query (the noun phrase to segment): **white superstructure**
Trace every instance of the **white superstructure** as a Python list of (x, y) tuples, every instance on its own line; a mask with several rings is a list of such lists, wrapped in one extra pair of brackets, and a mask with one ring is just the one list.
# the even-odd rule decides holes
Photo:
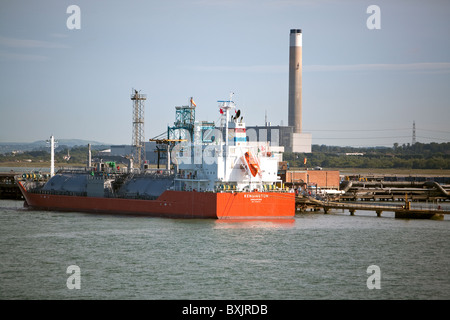
[(214, 138), (205, 143), (199, 133), (202, 132), (201, 123), (196, 123), (194, 141), (181, 143), (175, 146), (171, 153), (178, 170), (178, 174), (175, 183), (175, 190), (189, 190), (219, 192), (224, 191), (250, 191), (255, 189), (259, 191), (274, 190), (277, 186), (282, 188), (282, 182), (278, 176), (278, 162), (282, 160), (283, 147), (271, 146), (269, 141), (247, 142), (246, 128), (239, 110), (236, 110), (234, 103), (230, 100), (226, 101), (220, 101), (220, 111), (222, 115), (222, 128), (215, 128), (208, 134)]

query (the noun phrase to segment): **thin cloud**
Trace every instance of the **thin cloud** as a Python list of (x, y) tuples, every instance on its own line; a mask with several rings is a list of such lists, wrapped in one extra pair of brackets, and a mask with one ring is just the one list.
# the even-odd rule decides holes
[(304, 66), (304, 70), (310, 72), (325, 72), (348, 71), (397, 71), (420, 72), (427, 72), (446, 73), (450, 72), (450, 63), (446, 62), (442, 62), (430, 63), (425, 62), (423, 63), (395, 64), (366, 64), (344, 65), (308, 65)]
[(208, 72), (236, 72), (257, 73), (283, 73), (288, 71), (287, 66), (281, 65), (255, 65), (253, 66), (191, 66), (186, 68), (193, 71)]
[(57, 38), (66, 38), (70, 37), (66, 34), (57, 33), (53, 33), (49, 35), (52, 37)]
[(29, 54), (13, 53), (2, 51), (0, 49), (0, 61), (45, 61), (49, 60), (49, 58), (45, 56)]
[(46, 41), (27, 39), (23, 39), (9, 38), (1, 36), (0, 37), (0, 45), (11, 48), (69, 48), (65, 45)]
[[(335, 72), (352, 71), (356, 72), (377, 71), (418, 72), (445, 73), (450, 73), (450, 62), (443, 62), (429, 63), (425, 62), (423, 63), (397, 64), (365, 64), (343, 65), (303, 65), (303, 71), (308, 72)], [(252, 66), (190, 66), (185, 68), (193, 71), (204, 72), (233, 72), (256, 73), (288, 73), (288, 65), (254, 65)]]
[[(211, 6), (226, 6), (231, 7), (231, 6), (254, 5), (260, 6), (281, 7), (287, 7), (309, 5), (315, 5), (333, 3), (334, 0), (248, 0), (244, 2), (241, 0), (197, 0), (192, 3), (202, 6), (208, 5)], [(345, 0), (348, 1), (357, 1), (355, 0)]]

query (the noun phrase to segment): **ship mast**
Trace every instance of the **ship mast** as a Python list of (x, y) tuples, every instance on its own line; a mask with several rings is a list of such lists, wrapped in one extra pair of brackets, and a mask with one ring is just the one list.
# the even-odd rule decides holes
[(53, 177), (55, 173), (55, 169), (54, 152), (55, 147), (56, 149), (57, 140), (56, 142), (53, 135), (52, 135), (49, 140), (45, 141), (47, 142), (47, 146), (50, 147), (51, 153), (50, 176)]
[(226, 176), (227, 161), (228, 151), (228, 134), (229, 114), (229, 110), (235, 108), (235, 104), (232, 100), (232, 96), (235, 94), (231, 92), (229, 100), (224, 101), (222, 100), (217, 101), (222, 104), (219, 107), (221, 111), (223, 117), (225, 117), (225, 140), (224, 149), (225, 147), (224, 154), (224, 179)]
[(50, 145), (51, 151), (51, 177), (55, 176), (54, 175), (55, 168), (54, 161), (54, 136), (52, 136), (50, 137), (50, 141), (51, 147)]

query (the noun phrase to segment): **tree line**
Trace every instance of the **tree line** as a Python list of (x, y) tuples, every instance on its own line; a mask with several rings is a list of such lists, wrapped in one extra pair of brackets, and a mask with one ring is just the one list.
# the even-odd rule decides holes
[[(88, 146), (77, 146), (70, 148), (66, 146), (59, 146), (55, 151), (55, 162), (61, 163), (65, 162), (69, 164), (83, 164), (87, 162), (88, 152)], [(47, 147), (45, 150), (37, 150), (21, 152), (9, 152), (4, 154), (0, 154), (0, 162), (24, 162), (28, 161), (35, 162), (50, 162), (50, 153)], [(105, 146), (92, 146), (91, 151), (92, 156), (98, 155), (98, 151), (105, 148)]]
[[(418, 142), (412, 145), (406, 144), (401, 145), (395, 144), (391, 147), (361, 148), (318, 145), (312, 145), (312, 153), (291, 153), (285, 152), (283, 156), (284, 161), (289, 162), (289, 167), (305, 167), (304, 160), (306, 158), (308, 167), (337, 168), (390, 168), (413, 169), (450, 169), (450, 142), (442, 143), (430, 143), (426, 144)], [(70, 164), (79, 164), (86, 163), (88, 151), (87, 146), (77, 146), (70, 148), (66, 146), (60, 146), (55, 152), (55, 161), (61, 163), (66, 162)], [(0, 162), (23, 162), (29, 160), (33, 162), (49, 162), (50, 158), (49, 149), (16, 153), (12, 153), (0, 154)], [(93, 146), (92, 151), (92, 156), (96, 155), (98, 151), (106, 148), (106, 146)], [(66, 160), (69, 153), (70, 159)]]
[(442, 143), (433, 143), (428, 144), (420, 143), (399, 145), (397, 142), (391, 147), (362, 148), (316, 145), (312, 145), (312, 153), (285, 153), (283, 157), (285, 161), (289, 162), (290, 167), (305, 167), (304, 160), (306, 157), (307, 167), (338, 168), (388, 168), (411, 169), (450, 169), (450, 142)]

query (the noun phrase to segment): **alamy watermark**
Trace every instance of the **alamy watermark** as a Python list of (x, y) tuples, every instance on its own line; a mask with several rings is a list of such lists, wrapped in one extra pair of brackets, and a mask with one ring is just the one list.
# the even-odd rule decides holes
[(371, 14), (368, 18), (366, 22), (366, 25), (369, 30), (380, 29), (381, 29), (381, 10), (379, 6), (375, 5), (371, 5), (367, 7), (367, 11), (365, 11), (369, 14)]
[(75, 5), (71, 5), (67, 7), (66, 13), (71, 15), (67, 18), (66, 25), (69, 30), (77, 29), (77, 30), (81, 29), (81, 10), (79, 6)]
[(79, 266), (75, 265), (71, 265), (67, 267), (66, 273), (71, 275), (67, 278), (66, 285), (68, 289), (80, 289), (81, 287), (81, 270)]
[(381, 289), (381, 271), (379, 266), (375, 265), (370, 265), (367, 269), (367, 273), (371, 275), (367, 279), (366, 285), (367, 283), (367, 288), (371, 290), (374, 289)]
[[(191, 142), (190, 133), (187, 129), (180, 129), (181, 136), (185, 137), (183, 142), (176, 144), (172, 149), (170, 153), (171, 160), (178, 164), (203, 164), (201, 163), (212, 164), (217, 163), (218, 159), (223, 155), (225, 151), (223, 145), (224, 140), (222, 130), (215, 128), (204, 131), (208, 137), (214, 137), (213, 141), (205, 144), (201, 143)], [(279, 129), (262, 129), (256, 130), (251, 128), (246, 131), (245, 141), (240, 140), (241, 138), (235, 139), (233, 129), (229, 129), (228, 145), (239, 147), (240, 143), (245, 142), (249, 144), (243, 145), (243, 151), (250, 147), (256, 152), (264, 153), (271, 156), (270, 147), (279, 147)]]

